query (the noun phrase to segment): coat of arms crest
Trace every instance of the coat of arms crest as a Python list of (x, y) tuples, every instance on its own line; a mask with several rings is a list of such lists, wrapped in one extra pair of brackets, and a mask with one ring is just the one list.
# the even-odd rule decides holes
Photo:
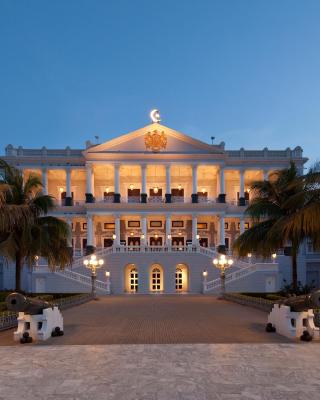
[(152, 132), (148, 132), (145, 136), (145, 143), (146, 149), (150, 149), (154, 152), (158, 152), (162, 149), (165, 149), (167, 144), (167, 139), (164, 132), (162, 131), (161, 133), (156, 130)]

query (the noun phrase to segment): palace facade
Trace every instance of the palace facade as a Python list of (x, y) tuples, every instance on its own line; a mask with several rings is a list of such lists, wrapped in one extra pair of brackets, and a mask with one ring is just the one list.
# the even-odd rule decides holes
[[(305, 161), (301, 147), (278, 150), (263, 149), (259, 150), (227, 150), (224, 143), (208, 144), (154, 121), (149, 125), (101, 144), (93, 144), (87, 140), (85, 149), (48, 149), (44, 147), (36, 149), (15, 148), (11, 145), (6, 146), (4, 160), (22, 170), (25, 177), (36, 175), (42, 178), (43, 192), (56, 198), (56, 207), (53, 214), (66, 220), (70, 227), (69, 245), (72, 249), (75, 261), (72, 271), (50, 275), (43, 264), (28, 281), (37, 291), (75, 290), (74, 283), (82, 281), (72, 272), (88, 278), (88, 273), (82, 265), (83, 257), (93, 252), (105, 259), (104, 271), (100, 270), (101, 291), (106, 278), (102, 275), (108, 269), (109, 284), (113, 292), (200, 292), (204, 290), (204, 281), (213, 282), (218, 276), (212, 265), (212, 259), (217, 251), (230, 251), (234, 239), (249, 227), (251, 222), (244, 213), (253, 195), (250, 188), (252, 181), (267, 179), (274, 170), (287, 168), (292, 160), (302, 172)], [(265, 279), (272, 277), (271, 286), (279, 287), (279, 269), (270, 275), (266, 266), (261, 266), (260, 271), (264, 278), (262, 285), (267, 291)], [(238, 260), (231, 271), (248, 268), (253, 260)]]

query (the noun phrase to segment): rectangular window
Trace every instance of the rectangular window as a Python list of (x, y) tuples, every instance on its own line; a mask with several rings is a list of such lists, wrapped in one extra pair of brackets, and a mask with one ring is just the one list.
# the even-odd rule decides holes
[(140, 221), (128, 221), (128, 228), (140, 228)]
[[(247, 222), (245, 222), (244, 225), (245, 230), (249, 229), (249, 223)], [(240, 230), (240, 221), (238, 224), (238, 230)]]
[(107, 222), (108, 223), (104, 223), (104, 228), (105, 230), (109, 229), (114, 230), (115, 228), (115, 223), (111, 223)]
[(114, 196), (114, 192), (104, 192), (104, 196), (105, 198), (109, 197), (113, 197)]
[(162, 221), (150, 221), (150, 228), (162, 228)]
[(149, 192), (151, 197), (152, 196), (162, 197), (162, 189), (160, 188), (156, 189), (156, 190), (155, 192), (154, 188), (151, 188)]
[(83, 230), (87, 230), (87, 223), (83, 223), (82, 226)]
[(184, 226), (184, 221), (176, 220), (177, 221), (172, 221), (172, 227), (175, 228), (183, 228)]
[(207, 223), (203, 222), (198, 222), (197, 225), (197, 229), (205, 229), (206, 231), (207, 227)]
[(128, 192), (128, 197), (139, 197), (140, 195), (140, 189), (130, 189), (129, 187)]
[(171, 192), (172, 196), (183, 197), (184, 195), (184, 189), (174, 188), (170, 190), (172, 191)]
[(225, 222), (225, 230), (228, 230), (229, 228), (229, 223), (227, 222)]

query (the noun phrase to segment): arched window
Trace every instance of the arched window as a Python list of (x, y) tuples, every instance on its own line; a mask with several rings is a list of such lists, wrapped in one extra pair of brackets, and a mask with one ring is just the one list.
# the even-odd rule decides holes
[(160, 291), (161, 289), (161, 283), (162, 277), (161, 270), (158, 268), (154, 268), (152, 269), (151, 280), (151, 290), (154, 291)]
[(175, 281), (175, 288), (178, 292), (179, 291), (183, 290), (183, 273), (181, 268), (176, 268)]
[(131, 292), (138, 292), (138, 272), (136, 268), (135, 267), (131, 269), (130, 268), (129, 279), (129, 287)]
[(186, 292), (189, 290), (188, 287), (188, 266), (185, 264), (178, 264), (177, 266), (176, 264), (175, 279), (175, 288), (177, 292)]

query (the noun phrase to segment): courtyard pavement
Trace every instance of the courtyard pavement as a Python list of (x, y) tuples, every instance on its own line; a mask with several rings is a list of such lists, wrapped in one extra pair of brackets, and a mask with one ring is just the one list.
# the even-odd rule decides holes
[[(48, 345), (60, 345), (64, 344), (83, 345), (108, 344), (166, 344), (199, 343), (275, 343), (292, 342), (277, 334), (266, 333), (265, 328), (267, 316), (265, 312), (223, 300), (219, 300), (214, 296), (190, 295), (128, 295), (126, 296), (112, 296), (103, 298), (63, 311), (65, 336), (50, 339), (43, 344)], [(0, 332), (0, 345), (10, 345), (14, 344), (12, 339), (13, 331)]]
[(14, 400), (22, 398), (26, 400), (224, 400), (320, 400), (320, 347), (318, 343), (294, 343), (274, 334), (266, 334), (264, 330), (267, 314), (261, 311), (217, 299), (210, 296), (111, 296), (76, 307), (63, 312), (65, 321), (65, 336), (51, 339), (44, 345), (12, 345), (13, 330), (0, 333), (0, 400)]
[(314, 343), (288, 344), (263, 344), (210, 344), (146, 345), (40, 346), (0, 347), (0, 399), (13, 400), (21, 399), (29, 400), (179, 400), (318, 400), (320, 396), (319, 366), (320, 346)]

